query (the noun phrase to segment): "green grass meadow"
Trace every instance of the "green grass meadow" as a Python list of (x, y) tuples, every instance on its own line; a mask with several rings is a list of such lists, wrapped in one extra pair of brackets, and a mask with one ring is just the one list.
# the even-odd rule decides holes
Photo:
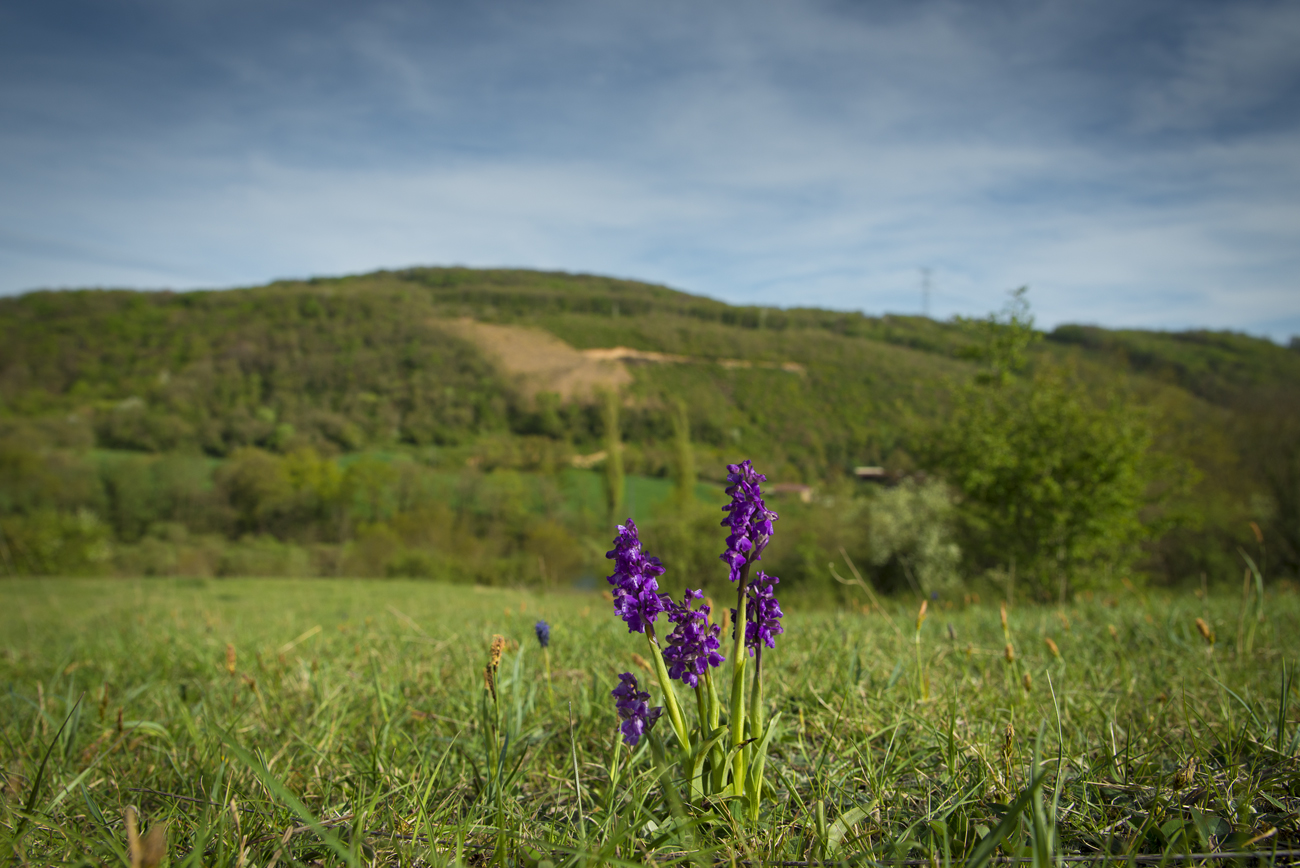
[[(534, 592), (404, 581), (282, 580), (6, 580), (0, 587), (0, 771), (2, 860), (31, 865), (130, 865), (123, 811), (136, 805), (144, 829), (166, 824), (166, 866), (711, 864), (838, 861), (951, 865), (982, 857), (1127, 864), (1139, 853), (1175, 861), (1210, 852), (1254, 851), (1262, 862), (1284, 864), (1300, 845), (1300, 732), (1291, 677), (1300, 649), (1300, 595), (1271, 588), (1264, 599), (1132, 591), (1056, 607), (1010, 606), (1005, 634), (997, 601), (933, 602), (918, 631), (916, 609), (870, 607), (789, 611), (776, 649), (764, 657), (769, 714), (782, 716), (767, 768), (771, 792), (755, 828), (730, 804), (682, 806), (674, 769), (660, 769), (646, 746), (615, 749), (617, 720), (610, 694), (620, 671), (635, 671), (660, 704), (653, 678), (637, 666), (645, 638), (628, 634), (601, 594)], [(483, 675), (495, 634), (507, 637), (494, 706)], [(538, 618), (552, 624), (549, 669), (532, 631)], [(484, 724), (499, 713), (499, 741)]]

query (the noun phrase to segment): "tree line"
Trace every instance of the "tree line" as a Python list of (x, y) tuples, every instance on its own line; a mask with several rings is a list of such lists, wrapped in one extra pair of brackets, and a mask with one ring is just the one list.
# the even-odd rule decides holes
[[(812, 311), (744, 309), (625, 281), (523, 272), (410, 271), (225, 292), (161, 294), (118, 292), (37, 293), (0, 301), (0, 561), (5, 571), (434, 576), (466, 581), (583, 582), (601, 571), (604, 538), (620, 510), (635, 510), (664, 548), (697, 573), (712, 570), (710, 490), (728, 463), (749, 456), (775, 481), (807, 483), (817, 497), (784, 503), (785, 531), (797, 537), (779, 568), (811, 593), (834, 594), (826, 563), (847, 555), (883, 588), (950, 595), (983, 582), (1047, 598), (1123, 580), (1222, 581), (1240, 572), (1241, 548), (1262, 555), (1275, 575), (1293, 575), (1300, 564), (1300, 352), (1229, 333), (1164, 334), (1064, 327), (1046, 335), (1035, 328), (1023, 293), (990, 318), (949, 322)], [(526, 398), (471, 344), (437, 323), (460, 314), (545, 328), (576, 346), (625, 346), (693, 357), (697, 363), (639, 366), (626, 390), (568, 402), (548, 393)], [(857, 464), (885, 465), (900, 485), (880, 489), (854, 480)], [(592, 471), (572, 469), (572, 458), (601, 451), (607, 457)], [(747, 368), (708, 363), (713, 357), (770, 363)], [(797, 361), (799, 374), (770, 364)]]

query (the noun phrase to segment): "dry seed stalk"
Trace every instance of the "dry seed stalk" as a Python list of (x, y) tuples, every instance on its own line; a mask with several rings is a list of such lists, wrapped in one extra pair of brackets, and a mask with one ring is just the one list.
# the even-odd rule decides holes
[(1215, 642), (1215, 635), (1207, 623), (1203, 618), (1199, 617), (1195, 619), (1195, 624), (1198, 631), (1207, 644), (1212, 646)]
[(490, 648), (490, 665), (494, 671), (498, 668), (506, 643), (505, 637), (499, 635), (493, 635)]
[(484, 670), (485, 687), (491, 693), (494, 703), (497, 699), (495, 678), (506, 643), (505, 638), (499, 634), (493, 636), (490, 647), (490, 659)]
[(1175, 777), (1175, 783), (1177, 787), (1182, 788), (1190, 785), (1194, 779), (1195, 774), (1197, 767), (1197, 761), (1195, 757), (1191, 756), (1184, 765), (1180, 767)]
[(1013, 723), (1008, 721), (1004, 730), (1004, 739), (1001, 751), (1005, 776), (1005, 786), (1008, 792), (1010, 791), (1012, 779), (1012, 757), (1015, 735), (1015, 731)]

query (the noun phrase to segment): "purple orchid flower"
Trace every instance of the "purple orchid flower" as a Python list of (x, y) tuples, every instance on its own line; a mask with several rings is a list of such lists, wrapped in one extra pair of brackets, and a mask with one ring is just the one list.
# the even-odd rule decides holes
[(766, 508), (759, 483), (766, 481), (766, 476), (755, 471), (749, 459), (737, 465), (728, 465), (728, 481), (732, 484), (725, 490), (733, 499), (723, 510), (730, 514), (721, 524), (730, 528), (731, 532), (726, 541), (728, 549), (719, 557), (729, 565), (731, 582), (739, 580), (744, 566), (759, 560), (774, 531), (771, 523), (778, 519), (778, 514)]
[(630, 673), (619, 674), (620, 684), (612, 692), (619, 715), (623, 722), (620, 727), (624, 743), (630, 746), (637, 745), (641, 737), (652, 727), (663, 711), (663, 707), (649, 708), (648, 703), (650, 696), (649, 692), (640, 691), (636, 677)]
[(698, 684), (700, 676), (705, 674), (709, 666), (718, 667), (726, 659), (718, 652), (720, 625), (708, 623), (711, 609), (707, 604), (691, 609), (692, 601), (701, 600), (703, 596), (702, 591), (687, 589), (682, 605), (673, 604), (666, 616), (677, 625), (666, 640), (668, 646), (662, 651), (669, 676), (695, 688)]
[[(747, 601), (746, 610), (745, 645), (752, 657), (760, 643), (771, 649), (775, 647), (775, 635), (783, 633), (783, 627), (780, 623), (783, 613), (775, 596), (775, 585), (779, 582), (779, 578), (766, 575), (761, 569), (755, 578), (748, 583), (746, 590)], [(737, 610), (732, 609), (733, 620)]]
[(630, 632), (644, 633), (648, 625), (653, 623), (658, 615), (666, 611), (671, 602), (666, 596), (659, 593), (656, 579), (666, 571), (658, 558), (646, 556), (642, 549), (635, 523), (629, 518), (626, 524), (619, 526), (613, 550), (607, 552), (606, 557), (615, 561), (615, 572), (606, 579), (613, 586), (614, 606), (616, 612), (626, 623)]

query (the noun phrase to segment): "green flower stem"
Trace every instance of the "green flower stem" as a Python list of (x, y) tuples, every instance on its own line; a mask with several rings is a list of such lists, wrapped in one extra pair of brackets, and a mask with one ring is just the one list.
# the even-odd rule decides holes
[[(755, 664), (750, 706), (750, 725), (752, 737), (760, 740), (763, 736), (764, 718), (762, 672), (762, 649), (761, 644), (755, 650)], [(752, 761), (754, 784), (753, 792), (749, 793), (749, 811), (751, 822), (757, 823), (761, 795), (765, 762), (765, 754), (756, 747), (748, 749), (753, 751)]]
[[(713, 716), (712, 703), (708, 690), (706, 682), (700, 681), (694, 689), (697, 699), (699, 719), (699, 740), (701, 744), (707, 741), (711, 733), (710, 722)], [(713, 785), (717, 776), (711, 774), (703, 785), (704, 793), (709, 794), (715, 791)], [(716, 754), (716, 746), (710, 750), (709, 756), (713, 758)]]
[(656, 674), (663, 692), (670, 722), (678, 738), (683, 752), (689, 754), (691, 744), (687, 727), (655, 635), (652, 625), (647, 625), (646, 634)]
[(709, 728), (709, 722), (711, 718), (710, 702), (705, 683), (698, 683), (694, 689), (696, 696), (700, 730), (702, 741), (706, 738)]
[(552, 706), (554, 705), (554, 697), (552, 683), (550, 662), (549, 655), (549, 648), (542, 648), (543, 652), (549, 704)]
[(605, 809), (607, 813), (611, 811), (616, 796), (619, 779), (619, 759), (622, 743), (621, 732), (615, 729), (614, 744), (609, 771), (609, 788), (606, 794)]
[(736, 751), (732, 769), (733, 774), (732, 781), (734, 794), (740, 796), (744, 794), (744, 781), (746, 766), (744, 751), (738, 749), (745, 739), (745, 681), (746, 655), (744, 646), (746, 621), (746, 587), (749, 569), (747, 563), (741, 570), (738, 592), (738, 602), (734, 624), (735, 642), (733, 653), (733, 674), (730, 716), (731, 739), (731, 749)]
[[(715, 745), (711, 753), (711, 793), (721, 793), (725, 785), (727, 768), (725, 763), (726, 749), (723, 745)], [(719, 728), (722, 703), (717, 692), (711, 669), (707, 669), (705, 675), (707, 690), (710, 702), (710, 716), (708, 721), (709, 731), (715, 731)]]
[(708, 686), (708, 726), (712, 729), (717, 729), (723, 718), (723, 700), (718, 697), (718, 682), (714, 681), (714, 669), (705, 669), (705, 682)]
[(928, 687), (926, 683), (926, 677), (924, 665), (922, 660), (921, 639), (921, 631), (919, 623), (914, 638), (915, 656), (918, 681), (917, 686), (918, 696), (923, 700), (928, 700)]

